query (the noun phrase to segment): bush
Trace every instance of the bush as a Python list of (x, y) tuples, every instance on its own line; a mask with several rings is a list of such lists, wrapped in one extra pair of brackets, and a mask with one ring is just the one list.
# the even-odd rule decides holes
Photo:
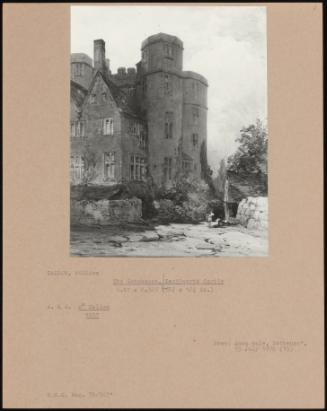
[(210, 189), (204, 181), (185, 177), (183, 177), (176, 181), (176, 182), (171, 188), (167, 189), (162, 188), (157, 192), (158, 200), (158, 217), (163, 221), (194, 223), (204, 221), (209, 210), (209, 201), (211, 197)]
[(211, 211), (213, 212), (214, 216), (213, 218), (214, 220), (218, 218), (223, 219), (225, 218), (225, 214), (224, 205), (223, 201), (218, 199), (214, 199), (214, 200), (209, 201), (208, 205)]
[(204, 181), (183, 177), (177, 180), (171, 188), (167, 189), (155, 186), (153, 183), (137, 182), (130, 182), (123, 184), (116, 184), (111, 186), (87, 185), (71, 186), (71, 199), (78, 200), (99, 200), (104, 199), (113, 200), (126, 199), (135, 197), (142, 200), (142, 217), (146, 220), (156, 218), (158, 222), (170, 223), (168, 222), (193, 223), (204, 221), (208, 212), (211, 210), (209, 203), (212, 195), (208, 186)]

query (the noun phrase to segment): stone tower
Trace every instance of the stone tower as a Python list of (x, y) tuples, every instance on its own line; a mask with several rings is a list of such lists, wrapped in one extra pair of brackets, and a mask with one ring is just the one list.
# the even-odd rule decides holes
[(206, 167), (206, 164), (201, 163), (201, 154), (206, 158), (207, 142), (207, 92), (208, 84), (206, 79), (201, 75), (197, 73), (189, 71), (183, 71), (183, 111), (182, 140), (184, 169), (186, 168), (195, 176), (199, 178), (203, 177), (203, 167)]
[(92, 79), (93, 75), (93, 70), (92, 59), (87, 55), (83, 53), (71, 53), (71, 79), (86, 89), (88, 89)]
[[(183, 42), (176, 36), (160, 33), (143, 40), (141, 48), (142, 57), (135, 67), (119, 67), (117, 73), (112, 73), (106, 54), (105, 42), (101, 39), (94, 40), (94, 60), (82, 53), (71, 54), (72, 104), (72, 123), (80, 121), (82, 106), (81, 102), (90, 90), (96, 76), (102, 76), (114, 99), (119, 111), (116, 123), (117, 139), (122, 147), (124, 178), (128, 180), (146, 181), (148, 173), (157, 185), (163, 185), (168, 188), (182, 175), (200, 178), (204, 178), (206, 167), (207, 107), (207, 81), (202, 75), (189, 71), (183, 71)], [(109, 103), (104, 95), (100, 98), (94, 97), (91, 107), (83, 107), (84, 113), (88, 112), (88, 117), (83, 130), (88, 130), (101, 121), (111, 119), (113, 114), (108, 111)], [(103, 148), (97, 147), (103, 159), (107, 152)], [(97, 126), (97, 134), (101, 135), (102, 126)], [(107, 146), (114, 139), (105, 138)], [(99, 139), (93, 139), (92, 143), (95, 147)], [(141, 169), (150, 171), (140, 173)], [(73, 124), (71, 130), (77, 125)], [(111, 150), (117, 152), (117, 148)]]
[(156, 183), (169, 185), (170, 182), (174, 180), (179, 164), (178, 159), (182, 135), (183, 89), (183, 81), (181, 77), (183, 54), (183, 43), (176, 37), (169, 35), (160, 33), (146, 39), (142, 44), (142, 59), (143, 81), (144, 100), (148, 129), (149, 155), (149, 171)]
[(206, 142), (206, 118), (207, 82), (205, 78), (193, 72), (183, 72), (183, 42), (175, 36), (161, 33), (149, 37), (141, 44), (142, 57), (140, 70), (141, 74), (141, 87), (140, 103), (145, 112), (148, 128), (149, 156), (149, 171), (155, 182), (159, 184), (171, 185), (179, 173), (187, 172), (199, 177), (201, 173), (200, 154), (202, 141)]

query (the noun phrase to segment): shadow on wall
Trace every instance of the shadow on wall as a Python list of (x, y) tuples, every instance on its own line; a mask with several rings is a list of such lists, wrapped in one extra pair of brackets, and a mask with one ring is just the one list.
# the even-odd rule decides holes
[(130, 182), (125, 184), (117, 184), (109, 186), (91, 185), (79, 185), (71, 186), (71, 200), (75, 200), (79, 201), (86, 200), (92, 201), (109, 200), (126, 200), (134, 198), (137, 198), (141, 200), (142, 214), (142, 218), (146, 219), (152, 217), (157, 213), (153, 204), (155, 196), (154, 188), (143, 182)]
[(142, 201), (136, 197), (132, 199), (124, 200), (71, 200), (71, 224), (82, 225), (119, 225), (127, 223), (137, 223), (142, 222)]

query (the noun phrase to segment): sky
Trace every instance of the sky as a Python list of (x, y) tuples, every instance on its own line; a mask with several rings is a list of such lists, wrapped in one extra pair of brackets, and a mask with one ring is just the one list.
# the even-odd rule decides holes
[(197, 72), (207, 78), (209, 84), (208, 91), (208, 128), (207, 143), (209, 164), (213, 170), (217, 170), (221, 159), (233, 154), (239, 144), (235, 140), (240, 134), (240, 129), (255, 122), (257, 117), (267, 123), (267, 67), (266, 8), (255, 6), (206, 6), (199, 3), (195, 6), (169, 5), (139, 5), (75, 6), (71, 6), (71, 53), (83, 52), (93, 58), (93, 39), (103, 38), (106, 43), (106, 57), (110, 59), (110, 69), (115, 73), (118, 67), (133, 67), (141, 58), (141, 42), (149, 36), (161, 32), (179, 37), (184, 42), (183, 69)]

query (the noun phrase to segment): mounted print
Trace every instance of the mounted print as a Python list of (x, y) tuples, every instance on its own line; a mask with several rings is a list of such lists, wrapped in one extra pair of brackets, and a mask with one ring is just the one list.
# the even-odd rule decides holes
[[(80, 7), (71, 7), (71, 100), (70, 155), (71, 231), (70, 240), (71, 256), (268, 256), (267, 90), (266, 31), (266, 7), (194, 7), (140, 6)], [(129, 31), (122, 30), (128, 25)]]

